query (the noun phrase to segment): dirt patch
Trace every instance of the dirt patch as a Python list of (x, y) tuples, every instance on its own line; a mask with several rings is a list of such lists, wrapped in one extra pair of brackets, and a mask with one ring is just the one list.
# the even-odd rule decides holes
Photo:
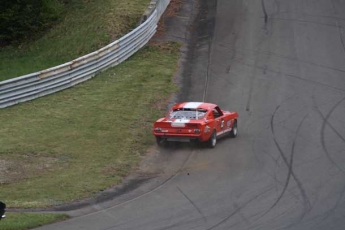
[(0, 184), (9, 184), (14, 183), (34, 177), (38, 176), (55, 169), (59, 160), (55, 158), (49, 157), (45, 157), (29, 154), (31, 155), (23, 155), (25, 156), (17, 155), (11, 155), (10, 157), (6, 157), (0, 160)]
[(181, 9), (183, 5), (183, 1), (181, 0), (171, 0), (166, 10), (161, 17), (161, 18), (157, 26), (157, 31), (155, 35), (154, 34), (154, 38), (158, 38), (164, 36), (165, 34), (166, 29), (165, 26), (165, 21), (169, 18), (175, 17), (176, 15)]
[(167, 17), (172, 17), (176, 16), (176, 13), (180, 11), (183, 5), (183, 1), (181, 0), (171, 0), (169, 6), (166, 10), (163, 15), (163, 20), (165, 19), (164, 16)]

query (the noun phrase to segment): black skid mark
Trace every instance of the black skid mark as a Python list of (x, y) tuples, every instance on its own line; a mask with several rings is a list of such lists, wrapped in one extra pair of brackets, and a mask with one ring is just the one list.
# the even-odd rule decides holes
[[(204, 89), (202, 101), (206, 102), (208, 88), (210, 77), (210, 72), (211, 60), (213, 48), (213, 41), (216, 24), (216, 17), (214, 17), (214, 20), (210, 21), (208, 24), (209, 30), (211, 31), (208, 36), (208, 45), (207, 64), (206, 77), (205, 82)], [(217, 8), (217, 4), (218, 0), (215, 0), (215, 8)]]
[(201, 211), (197, 206), (184, 192), (177, 186), (176, 186), (179, 191), (192, 205), (203, 218), (206, 223), (207, 221), (207, 220), (203, 213)]
[(265, 1), (263, 0), (261, 0), (262, 9), (264, 14), (264, 18), (265, 26), (267, 24), (268, 20), (268, 16), (265, 5)]
[[(303, 117), (303, 118), (299, 124), (296, 132), (295, 135), (291, 150), (290, 159), (288, 165), (287, 163), (288, 168), (288, 172), (287, 177), (285, 181), (283, 189), (280, 194), (276, 200), (267, 211), (263, 213), (260, 217), (255, 220), (256, 221), (260, 219), (274, 209), (274, 208), (280, 201), (283, 197), (285, 193), (287, 190), (291, 177), (293, 174), (293, 162), (295, 151), (295, 144), (301, 127), (305, 120), (308, 116), (310, 112)], [(305, 208), (306, 209), (303, 214), (300, 218), (300, 220), (302, 220), (307, 212), (307, 209)], [(284, 160), (285, 163), (287, 161), (285, 156), (286, 155), (282, 154), (282, 157)], [(273, 125), (272, 121), (274, 120), (272, 118), (271, 120), (271, 125)], [(306, 199), (303, 198), (305, 204)], [(308, 205), (310, 208), (310, 203), (308, 200), (309, 205)], [(276, 108), (276, 110), (273, 115), (274, 117), (274, 115), (277, 110)], [(277, 108), (279, 108), (281, 106), (279, 105)], [(305, 205), (304, 203), (304, 207), (308, 207)], [(296, 180), (297, 186), (298, 184)]]
[(345, 97), (337, 103), (328, 113), (326, 116), (327, 117), (324, 117), (319, 109), (318, 110), (324, 119), (324, 121), (322, 125), (322, 131), (323, 133), (326, 125), (326, 124), (336, 133), (341, 140), (345, 143), (345, 138), (332, 126), (328, 120), (329, 120), (329, 118), (335, 110), (345, 99)]
[[(293, 171), (291, 159), (290, 158), (290, 162), (289, 162), (279, 144), (276, 139), (275, 134), (274, 125), (273, 123), (276, 112), (278, 111), (281, 105), (281, 104), (277, 106), (271, 118), (271, 131), (273, 135), (273, 140), (283, 160), (283, 161), (288, 168), (289, 169), (288, 180), (292, 176), (296, 183), (300, 191), (302, 196), (305, 209), (305, 210), (310, 209), (311, 205), (311, 203), (308, 198), (301, 182), (297, 177)], [(300, 126), (301, 126), (303, 122), (306, 117), (305, 117), (300, 124)], [(305, 215), (306, 211), (303, 213), (303, 217)]]
[(270, 191), (275, 188), (273, 187), (271, 187), (267, 189), (255, 196), (250, 199), (245, 203), (241, 206), (238, 206), (238, 208), (234, 210), (231, 214), (226, 217), (219, 222), (215, 224), (209, 228), (205, 229), (206, 230), (211, 230), (223, 224), (224, 223), (243, 209), (252, 202), (261, 196)]
[[(299, 125), (295, 134), (294, 140), (292, 145), (290, 163), (289, 170), (289, 174), (292, 175), (293, 157), (294, 157), (296, 142), (300, 128), (301, 128), (303, 123), (310, 113), (309, 111), (309, 113), (305, 115), (299, 124)], [(303, 220), (305, 216), (312, 208), (311, 204), (309, 200), (307, 200), (308, 203), (305, 203), (304, 206), (304, 211), (303, 213), (297, 221), (285, 227), (287, 228), (291, 227), (296, 224)], [(282, 191), (282, 195), (284, 194), (287, 187)], [(287, 180), (286, 186), (287, 186), (289, 182)], [(304, 202), (306, 202), (307, 201), (305, 199)], [(281, 197), (280, 198), (281, 200)], [(279, 200), (278, 201), (279, 203)]]
[(323, 120), (321, 131), (320, 139), (322, 147), (329, 161), (334, 165), (341, 171), (345, 174), (345, 169), (342, 167), (334, 160), (333, 159), (330, 154), (326, 147), (325, 138), (324, 134), (326, 125), (327, 125), (337, 134), (340, 139), (345, 143), (345, 139), (341, 135), (328, 121), (330, 117), (335, 110), (345, 99), (345, 97), (334, 105), (331, 109), (327, 114), (328, 115), (324, 116), (318, 107), (314, 96), (313, 97), (313, 101), (316, 109), (319, 114)]
[[(339, 87), (329, 85), (309, 79), (303, 78), (299, 76), (288, 74), (286, 74), (282, 72), (267, 68), (266, 71), (269, 72), (270, 72), (283, 75), (284, 77), (295, 78), (293, 79), (298, 79), (305, 82), (314, 84), (329, 88), (335, 90), (343, 92), (345, 92), (345, 90)], [(247, 63), (242, 60), (234, 58), (233, 61), (238, 63), (244, 66), (247, 66), (253, 68), (264, 70), (264, 68), (255, 64), (251, 64)]]
[[(342, 28), (339, 24), (338, 19), (336, 21), (337, 29), (338, 27), (339, 38), (341, 42), (344, 53), (345, 51), (345, 47), (344, 40), (342, 36)], [(334, 0), (331, 0), (333, 10), (335, 15), (336, 15), (336, 10), (335, 10), (336, 8), (334, 2)]]

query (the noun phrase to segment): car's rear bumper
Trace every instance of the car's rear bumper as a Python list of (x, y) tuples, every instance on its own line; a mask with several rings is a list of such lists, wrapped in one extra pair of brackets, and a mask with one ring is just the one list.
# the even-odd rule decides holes
[(193, 134), (189, 135), (181, 134), (176, 134), (158, 133), (154, 133), (157, 139), (158, 138), (169, 141), (180, 142), (188, 142), (196, 140), (201, 141), (199, 142), (205, 141), (205, 136), (200, 134)]

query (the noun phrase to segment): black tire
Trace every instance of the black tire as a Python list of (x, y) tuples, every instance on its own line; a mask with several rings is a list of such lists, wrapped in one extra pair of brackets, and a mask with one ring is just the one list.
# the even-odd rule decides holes
[(156, 142), (159, 147), (166, 147), (167, 146), (167, 142), (164, 138), (158, 137), (156, 137)]
[(5, 213), (6, 211), (5, 212), (6, 208), (6, 204), (1, 201), (0, 202), (0, 221), (1, 219), (6, 217)]
[(230, 136), (231, 138), (235, 138), (236, 137), (238, 133), (237, 120), (235, 120), (231, 131), (230, 132)]
[(162, 143), (163, 141), (161, 137), (156, 137), (156, 142), (158, 146), (162, 146)]
[(208, 143), (207, 143), (209, 148), (214, 148), (216, 146), (217, 140), (216, 132), (214, 129), (211, 135), (209, 141), (208, 139)]

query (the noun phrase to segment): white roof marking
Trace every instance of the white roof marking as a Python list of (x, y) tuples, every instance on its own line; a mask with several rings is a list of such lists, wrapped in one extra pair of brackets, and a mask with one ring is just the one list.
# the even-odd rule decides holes
[(196, 109), (202, 104), (204, 103), (201, 102), (189, 102), (187, 103), (182, 107), (192, 109)]

